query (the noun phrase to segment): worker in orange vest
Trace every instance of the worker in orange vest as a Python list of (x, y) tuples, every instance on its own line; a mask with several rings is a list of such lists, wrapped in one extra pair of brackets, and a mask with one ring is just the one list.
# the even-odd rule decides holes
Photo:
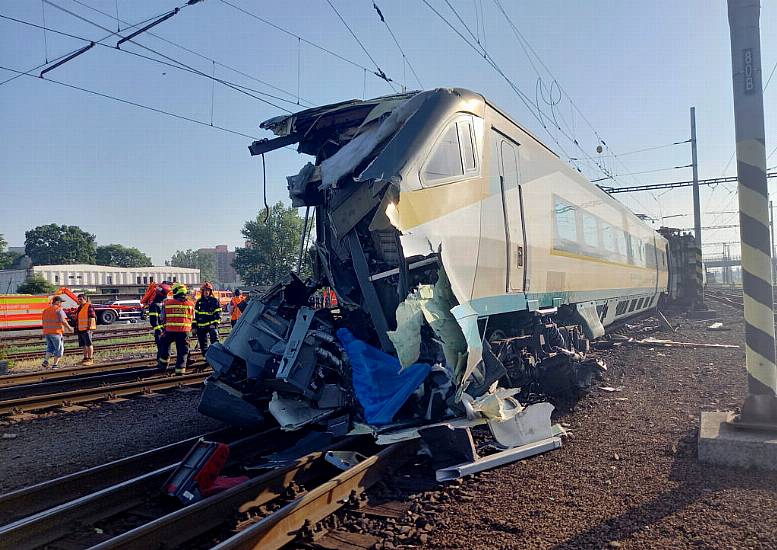
[(246, 296), (241, 294), (240, 289), (235, 289), (234, 294), (228, 305), (227, 309), (230, 314), (231, 318), (231, 326), (234, 327), (242, 313), (243, 309), (245, 309), (245, 305), (241, 306), (242, 303), (246, 300)]
[(50, 366), (57, 369), (60, 358), (64, 355), (64, 332), (72, 333), (73, 331), (68, 322), (66, 313), (62, 308), (62, 304), (64, 300), (61, 296), (57, 295), (52, 300), (51, 305), (44, 309), (42, 313), (42, 327), (46, 342), (46, 351), (42, 366), (46, 368), (49, 367), (49, 359), (53, 358)]
[(185, 285), (178, 283), (172, 286), (173, 297), (163, 302), (160, 322), (164, 326), (157, 355), (157, 365), (160, 370), (165, 370), (167, 367), (170, 345), (175, 342), (176, 350), (176, 358), (175, 371), (176, 375), (181, 375), (186, 373), (187, 362), (189, 353), (189, 337), (194, 319), (194, 304), (187, 298), (188, 290)]
[(85, 365), (90, 365), (94, 364), (93, 357), (94, 350), (92, 338), (92, 333), (96, 328), (96, 313), (92, 305), (85, 294), (79, 294), (77, 297), (79, 302), (79, 306), (76, 313), (76, 331), (78, 338), (79, 347), (83, 348), (83, 358), (81, 363)]

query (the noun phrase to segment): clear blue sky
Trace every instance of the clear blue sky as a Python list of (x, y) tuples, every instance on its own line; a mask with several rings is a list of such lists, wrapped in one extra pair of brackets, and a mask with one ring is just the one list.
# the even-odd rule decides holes
[[(241, 244), (240, 228), (261, 209), (260, 160), (248, 155), (249, 138), (209, 128), (213, 101), (213, 124), (255, 137), (270, 137), (257, 126), (268, 118), (297, 108), (297, 88), (304, 100), (318, 105), (364, 95), (364, 71), (243, 14), (217, 0), (190, 6), (151, 31), (288, 92), (281, 92), (216, 65), (215, 76), (290, 100), (269, 99), (277, 108), (199, 76), (100, 46), (48, 73), (46, 77), (205, 121), (206, 126), (154, 113), (27, 76), (0, 85), (0, 231), (12, 245), (23, 245), (25, 230), (46, 223), (75, 224), (95, 234), (99, 244), (117, 243), (139, 247), (161, 263), (177, 249)], [(689, 106), (696, 105), (701, 178), (721, 176), (734, 148), (729, 36), (725, 1), (552, 1), (519, 2), (501, 0), (513, 22), (618, 159), (603, 154), (599, 162), (615, 175), (690, 164), (688, 144), (635, 154), (622, 154), (689, 138)], [(424, 87), (461, 86), (484, 93), (566, 157), (506, 82), (420, 0), (376, 0)], [(535, 57), (546, 93), (538, 93), (538, 76), (493, 0), (450, 0), (468, 26), (510, 78), (549, 115), (559, 92)], [(229, 1), (361, 65), (374, 67), (325, 0), (270, 2)], [(331, 0), (379, 65), (399, 85), (419, 87), (369, 0)], [(80, 40), (49, 34), (20, 24), (0, 18), (0, 65), (24, 71), (86, 44)], [(83, 4), (108, 12), (134, 24), (184, 3), (164, 0), (50, 0), (56, 4), (115, 31), (116, 20), (88, 10)], [(567, 133), (577, 139), (583, 152), (558, 132), (552, 131), (570, 157), (596, 156), (597, 137), (565, 97), (552, 110)], [(657, 217), (691, 212), (691, 190), (686, 189), (657, 194), (618, 195), (633, 210)], [(285, 176), (296, 173), (307, 158), (283, 149), (268, 155), (268, 201), (287, 200)], [(777, 1), (762, 1), (761, 28), (764, 81), (777, 60)], [(45, 21), (49, 28), (96, 40), (108, 33), (46, 4)], [(212, 63), (145, 34), (137, 41), (210, 75)], [(42, 25), (41, 1), (0, 0), (0, 14)], [(730, 211), (737, 206), (732, 186), (702, 190), (702, 204), (706, 212)], [(777, 145), (777, 75), (765, 94), (768, 153)], [(618, 177), (615, 185), (690, 179), (690, 168)], [(386, 83), (367, 73), (366, 96), (391, 93)], [(443, 0), (429, 0), (449, 21), (469, 36)], [(707, 242), (738, 240), (737, 230), (707, 232)], [(736, 215), (706, 213), (703, 224), (736, 223)], [(599, 169), (586, 160), (580, 166), (591, 179), (604, 177)], [(677, 226), (692, 226), (691, 217), (667, 219)], [(135, 45), (125, 44), (124, 49), (154, 56)], [(0, 82), (15, 75), (0, 69)], [(733, 161), (724, 174), (736, 174)], [(777, 165), (776, 153), (767, 166)]]

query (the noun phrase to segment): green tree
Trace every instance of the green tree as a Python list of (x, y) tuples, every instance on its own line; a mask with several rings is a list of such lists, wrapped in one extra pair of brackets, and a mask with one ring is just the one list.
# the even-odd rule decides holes
[(75, 226), (51, 224), (40, 226), (26, 232), (25, 251), (35, 265), (68, 264), (75, 264), (79, 263), (94, 264), (96, 252), (95, 245), (95, 236), (86, 232)]
[(127, 247), (117, 244), (108, 244), (110, 245), (98, 246), (96, 249), (96, 265), (127, 267), (147, 267), (153, 265), (150, 257), (145, 254), (135, 247)]
[(169, 262), (165, 263), (171, 266), (200, 269), (200, 280), (213, 282), (217, 281), (216, 275), (215, 258), (213, 253), (201, 250), (196, 251), (188, 249), (185, 251), (179, 250), (175, 252)]
[(300, 217), (296, 208), (284, 206), (281, 201), (270, 208), (268, 220), (264, 223), (264, 213), (260, 212), (256, 219), (245, 223), (242, 233), (249, 245), (245, 248), (237, 248), (233, 265), (245, 282), (251, 285), (272, 285), (296, 268), (304, 220)]
[(5, 269), (11, 266), (18, 257), (20, 255), (10, 252), (6, 251), (7, 242), (2, 234), (0, 234), (0, 269)]
[(56, 290), (56, 287), (43, 278), (43, 275), (35, 274), (26, 279), (25, 282), (19, 285), (16, 292), (20, 294), (49, 294)]

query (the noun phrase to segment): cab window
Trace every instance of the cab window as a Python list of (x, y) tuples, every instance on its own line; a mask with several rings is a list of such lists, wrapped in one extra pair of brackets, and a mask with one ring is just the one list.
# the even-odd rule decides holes
[(434, 186), (450, 182), (455, 179), (477, 175), (479, 169), (478, 164), (477, 145), (472, 118), (472, 116), (462, 116), (452, 122), (448, 126), (438, 139), (421, 172), (421, 178), (424, 186)]

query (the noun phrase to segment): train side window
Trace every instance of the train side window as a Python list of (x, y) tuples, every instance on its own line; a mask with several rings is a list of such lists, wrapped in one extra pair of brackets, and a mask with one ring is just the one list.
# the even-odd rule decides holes
[(459, 134), (459, 139), (462, 146), (462, 156), (464, 167), (464, 171), (468, 173), (476, 171), (477, 166), (476, 151), (474, 140), (474, 134), (471, 121), (459, 121), (457, 123)]
[(616, 253), (616, 248), (614, 234), (612, 226), (602, 222), (601, 227), (602, 243), (603, 249), (609, 253)]
[(656, 248), (651, 244), (645, 244), (645, 264), (647, 267), (654, 268), (656, 267)]
[(593, 216), (584, 212), (582, 214), (582, 223), (583, 241), (588, 247), (598, 248), (599, 245), (598, 240), (598, 232), (597, 219)]
[(615, 238), (617, 253), (620, 259), (625, 259), (628, 255), (626, 235), (624, 231), (617, 229), (615, 231)]
[(460, 150), (457, 125), (454, 121), (448, 127), (438, 141), (423, 170), (422, 178), (425, 183), (431, 183), (457, 176), (462, 176), (464, 172)]
[(554, 209), (556, 236), (556, 240), (555, 244), (557, 248), (569, 248), (569, 246), (564, 246), (562, 241), (570, 241), (574, 244), (577, 240), (576, 210), (574, 206), (556, 197)]

